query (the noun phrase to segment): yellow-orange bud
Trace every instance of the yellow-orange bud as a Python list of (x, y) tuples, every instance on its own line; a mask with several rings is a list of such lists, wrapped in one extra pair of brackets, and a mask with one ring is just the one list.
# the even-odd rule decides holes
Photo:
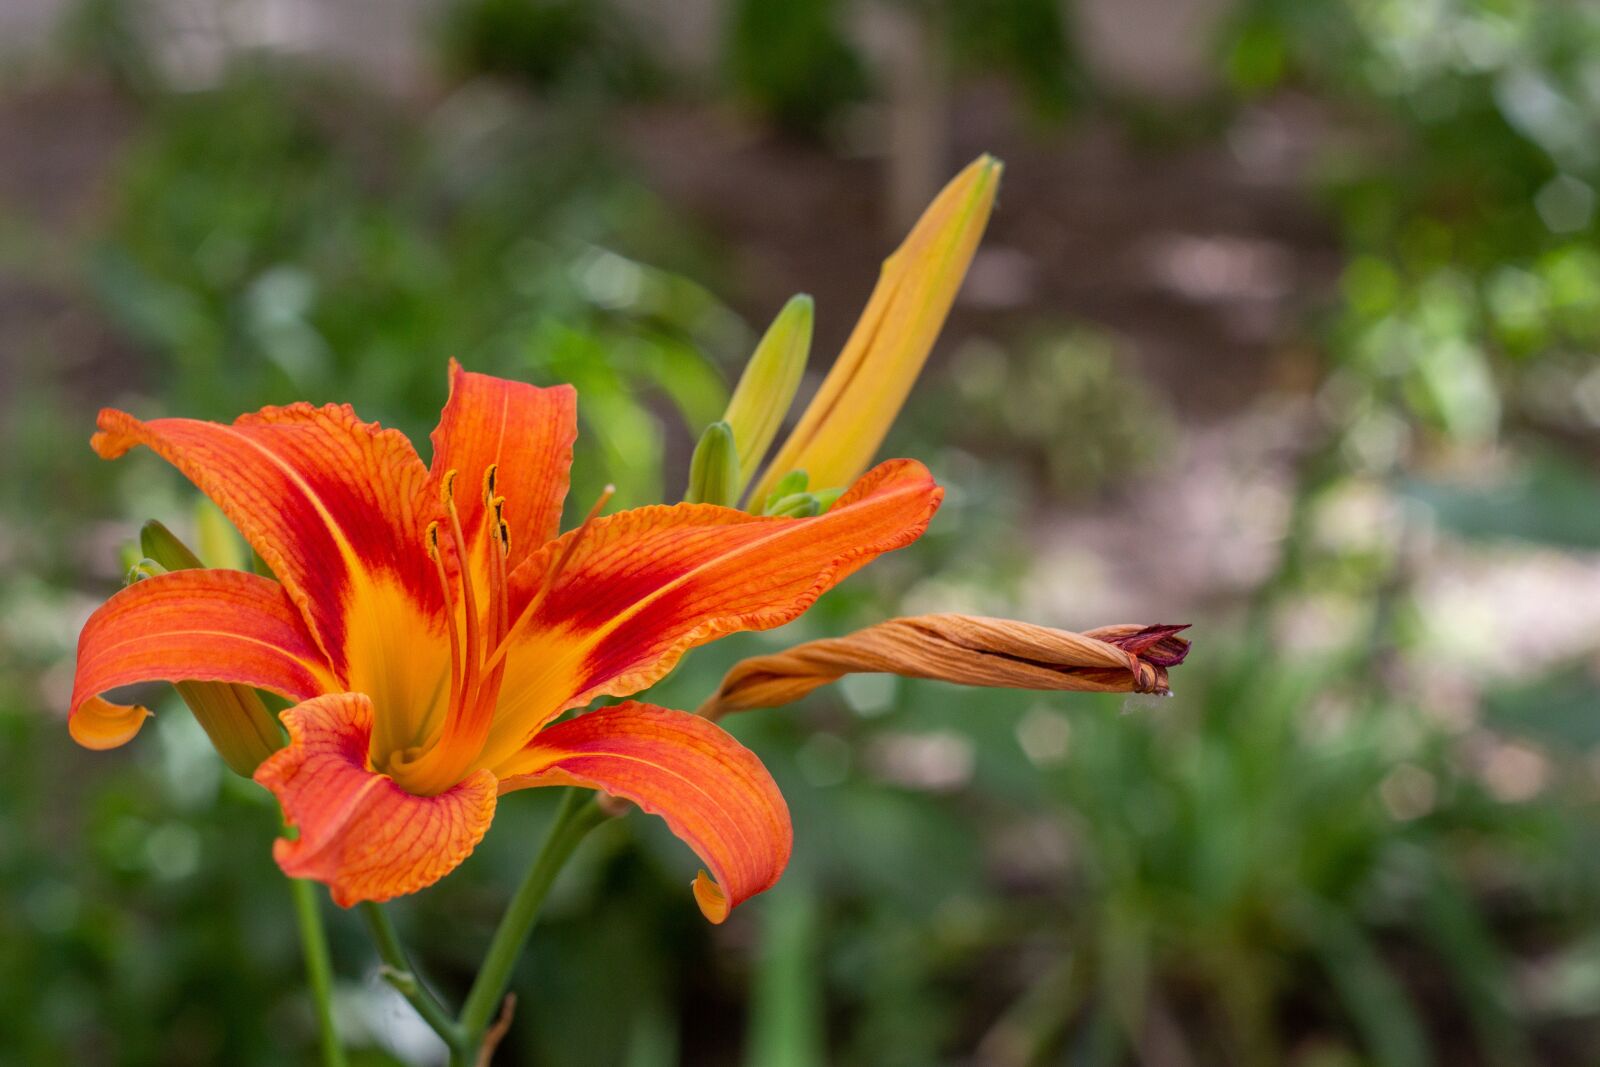
[(940, 331), (991, 214), (1003, 165), (986, 154), (965, 168), (933, 201), (898, 250), (885, 261), (879, 280), (850, 338), (796, 427), (752, 492), (751, 500), (764, 500), (776, 481), (791, 470), (807, 470), (812, 487), (825, 488), (847, 485), (869, 466), (923, 366)]

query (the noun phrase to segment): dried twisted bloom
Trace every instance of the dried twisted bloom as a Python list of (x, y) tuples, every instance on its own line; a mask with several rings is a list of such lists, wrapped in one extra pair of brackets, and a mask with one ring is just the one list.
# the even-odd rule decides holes
[(729, 712), (788, 704), (850, 673), (888, 673), (973, 686), (1063, 691), (1169, 693), (1167, 669), (1183, 662), (1190, 643), (1178, 635), (1186, 625), (1104, 626), (1081, 634), (1017, 621), (953, 614), (935, 614), (892, 619), (841, 637), (808, 642), (782, 652), (742, 660), (727, 673), (717, 691), (700, 708), (697, 714), (714, 720)]

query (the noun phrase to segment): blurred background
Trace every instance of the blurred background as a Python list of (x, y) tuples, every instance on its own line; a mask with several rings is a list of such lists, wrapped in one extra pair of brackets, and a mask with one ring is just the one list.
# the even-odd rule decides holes
[[(268, 855), (277, 817), (264, 792), (228, 773), (170, 693), (138, 742), (111, 754), (78, 750), (63, 727), (77, 628), (121, 580), (121, 551), (150, 516), (194, 536), (195, 494), (149, 454), (105, 465), (86, 446), (98, 406), (224, 419), (271, 402), (344, 400), (424, 441), (445, 395), (445, 362), (581, 390), (577, 505), (611, 479), (624, 507), (679, 495), (689, 451), (766, 322), (794, 291), (818, 297), (814, 383), (848, 332), (888, 251), (938, 184), (983, 150), (1007, 161), (998, 210), (945, 335), (885, 451), (926, 460), (950, 494), (929, 536), (854, 578), (793, 626), (702, 649), (652, 696), (692, 709), (734, 659), (906, 612), (971, 610), (1078, 628), (1113, 622), (1193, 622), (1196, 647), (1169, 700), (984, 692), (858, 676), (790, 708), (731, 721), (783, 783), (798, 827), (794, 863), (782, 886), (711, 928), (690, 902), (694, 858), (653, 819), (636, 815), (593, 836), (561, 882), (517, 974), (518, 1017), (496, 1063), (575, 1067), (1517, 1065), (1600, 1061), (1600, 361), (1600, 7), (1558, 0), (902, 0), (4, 0), (0, 29), (0, 1064), (272, 1065), (312, 1063), (315, 1036), (288, 894)], [(455, 876), (393, 908), (429, 979), (457, 1003), (555, 797), (512, 796), (486, 842)], [(329, 907), (343, 1030), (360, 1065), (441, 1063), (433, 1038), (384, 985), (356, 917)]]

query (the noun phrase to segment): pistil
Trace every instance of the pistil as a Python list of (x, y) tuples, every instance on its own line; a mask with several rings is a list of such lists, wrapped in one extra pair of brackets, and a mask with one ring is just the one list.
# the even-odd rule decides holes
[(458, 510), (455, 505), (453, 491), (458, 471), (452, 468), (446, 473), (441, 486), (442, 499), (447, 511), (461, 579), (465, 619), (463, 647), (464, 658), (463, 703), (469, 706), (476, 698), (479, 676), (480, 621), (470, 566), (468, 543), (463, 533)]
[(450, 647), (450, 666), (451, 676), (447, 714), (453, 714), (462, 699), (463, 668), (461, 646), (455, 614), (455, 607), (449, 580), (444, 567), (438, 539), (439, 525), (436, 521), (430, 523), (426, 531), (427, 551), (434, 564), (443, 599)]
[(538, 590), (526, 606), (520, 611), (516, 620), (508, 628), (486, 660), (485, 669), (494, 669), (500, 665), (508, 651), (511, 637), (516, 633), (530, 620), (549, 593), (598, 516), (615, 492), (615, 485), (607, 484), (581, 524), (568, 541), (552, 568), (548, 570)]
[[(448, 519), (431, 522), (426, 531), (427, 549), (442, 591), (450, 645), (451, 673), (449, 700), (443, 720), (433, 737), (418, 747), (391, 756), (389, 770), (405, 789), (423, 795), (438, 794), (458, 782), (479, 758), (492, 726), (512, 636), (530, 620), (566, 568), (615, 490), (608, 485), (577, 530), (569, 537), (529, 603), (511, 622), (507, 563), (510, 546), (510, 530), (505, 518), (505, 497), (496, 494), (497, 466), (491, 465), (484, 471), (480, 537), (487, 601), (480, 615), (472, 559), (453, 493), (458, 471), (448, 470), (441, 484), (441, 497)], [(457, 617), (457, 599), (439, 540), (445, 520), (456, 559), (456, 571), (461, 582), (459, 623)]]

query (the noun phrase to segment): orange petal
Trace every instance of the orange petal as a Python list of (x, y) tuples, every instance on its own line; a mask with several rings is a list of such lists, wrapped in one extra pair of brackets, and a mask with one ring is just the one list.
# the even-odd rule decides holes
[(438, 611), (442, 599), (423, 543), (424, 517), (415, 510), (428, 473), (403, 434), (360, 421), (348, 406), (298, 404), (239, 417), (232, 426), (187, 419), (161, 419), (143, 422), (113, 408), (102, 410), (92, 445), (103, 458), (116, 458), (143, 443), (173, 464), (221, 507), (278, 577), (302, 611), (341, 677), (347, 676), (346, 618), (362, 608), (359, 586), (383, 579), (399, 586), (415, 600)]
[(362, 901), (382, 901), (427, 887), (455, 868), (470, 854), (490, 826), (496, 803), (496, 779), (488, 771), (478, 770), (446, 792), (425, 798), (405, 792), (390, 777), (369, 770), (367, 754), (374, 717), (372, 701), (363, 694), (339, 693), (312, 699), (282, 713), (291, 742), (256, 769), (255, 780), (276, 794), (289, 824), (298, 828), (299, 838), (277, 840), (273, 855), (286, 875), (315, 879), (328, 885), (334, 901), (345, 908)]
[(436, 499), (425, 494), (428, 472), (403, 434), (360, 421), (349, 406), (298, 404), (243, 416), (230, 426), (187, 419), (138, 420), (117, 410), (102, 410), (93, 446), (104, 458), (114, 458), (143, 443), (176, 466), (222, 508), (275, 573), (306, 619), (344, 688), (367, 693), (387, 712), (378, 729), (383, 753), (417, 744), (434, 710), (425, 696), (437, 692), (448, 668), (442, 593), (422, 538)]
[(460, 472), (461, 490), (455, 494), (461, 522), (474, 551), (481, 553), (489, 526), (480, 520), (484, 505), (480, 487), (485, 468), (497, 464), (496, 492), (505, 497), (503, 515), (510, 528), (509, 568), (557, 536), (577, 431), (575, 390), (566, 385), (546, 388), (465, 371), (452, 359), (450, 367), (450, 396), (432, 436), (434, 455), (431, 470), (435, 482), (452, 468)]
[[(874, 468), (824, 515), (802, 519), (753, 516), (733, 509), (687, 504), (641, 508), (594, 521), (526, 624), (518, 630), (501, 695), (501, 708), (482, 762), (490, 767), (526, 742), (541, 725), (566, 708), (584, 705), (595, 696), (635, 694), (665, 675), (688, 649), (735, 631), (776, 627), (796, 618), (824, 592), (883, 552), (904, 546), (922, 535), (943, 494), (921, 463), (897, 459)], [(558, 555), (575, 531), (530, 560), (513, 575), (514, 595), (526, 599), (536, 587), (550, 556)]]
[(132, 739), (151, 715), (147, 708), (136, 705), (118, 705), (95, 696), (87, 699), (72, 712), (68, 720), (69, 733), (80, 746), (94, 750), (106, 750), (119, 747)]
[(147, 713), (141, 707), (125, 708), (97, 699), (100, 693), (122, 686), (149, 681), (233, 682), (272, 691), (298, 701), (327, 691), (333, 684), (332, 674), (294, 604), (277, 582), (244, 572), (217, 570), (184, 570), (155, 576), (126, 587), (92, 614), (80, 636), (69, 727), (75, 739), (90, 748), (111, 748), (132, 738)]
[(501, 792), (535, 786), (569, 784), (602, 790), (658, 815), (710, 867), (715, 883), (702, 871), (694, 885), (696, 899), (708, 919), (720, 924), (734, 906), (774, 885), (786, 866), (793, 846), (789, 812), (776, 784), (758, 758), (718, 726), (688, 713), (632, 702), (599, 709), (550, 727), (502, 767)]

